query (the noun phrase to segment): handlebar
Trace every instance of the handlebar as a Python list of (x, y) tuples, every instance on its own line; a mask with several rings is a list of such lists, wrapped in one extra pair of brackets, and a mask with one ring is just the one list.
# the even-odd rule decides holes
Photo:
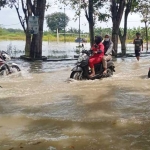
[(88, 55), (88, 56), (92, 54), (94, 52), (91, 50), (82, 50), (82, 53), (84, 53)]

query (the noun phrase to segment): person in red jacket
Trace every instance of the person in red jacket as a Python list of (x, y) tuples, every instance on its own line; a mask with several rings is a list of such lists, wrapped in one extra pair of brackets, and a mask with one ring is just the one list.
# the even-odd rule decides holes
[(104, 45), (102, 43), (103, 38), (100, 36), (95, 36), (95, 43), (92, 47), (91, 49), (93, 54), (89, 59), (89, 65), (91, 69), (91, 73), (89, 77), (91, 77), (95, 76), (95, 73), (94, 64), (96, 64), (102, 61), (102, 59), (104, 55)]

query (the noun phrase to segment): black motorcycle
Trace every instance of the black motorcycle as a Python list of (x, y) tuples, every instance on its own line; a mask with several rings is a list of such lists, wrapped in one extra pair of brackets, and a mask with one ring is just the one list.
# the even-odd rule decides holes
[(89, 78), (89, 76), (91, 73), (91, 71), (88, 64), (89, 64), (89, 59), (91, 55), (92, 51), (91, 50), (87, 51), (88, 50), (83, 50), (80, 54), (78, 58), (78, 60), (75, 67), (71, 70), (72, 72), (70, 76), (70, 78), (77, 80), (90, 79), (95, 80), (93, 79), (98, 79), (106, 77), (109, 77), (113, 75), (113, 71), (114, 73), (115, 71), (114, 67), (115, 68), (114, 64), (111, 60), (107, 62), (107, 74), (103, 74), (104, 69), (103, 66), (102, 62), (99, 63), (94, 65), (95, 70), (95, 74), (97, 75), (93, 76), (95, 77)]

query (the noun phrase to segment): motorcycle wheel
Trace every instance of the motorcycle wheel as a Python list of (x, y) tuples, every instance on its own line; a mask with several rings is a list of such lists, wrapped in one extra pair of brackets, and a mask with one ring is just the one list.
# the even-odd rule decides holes
[(75, 72), (73, 71), (70, 76), (70, 78), (77, 80), (82, 80), (82, 73), (80, 72)]
[(12, 65), (11, 67), (12, 67), (14, 71), (15, 68), (15, 72), (18, 71), (18, 72), (22, 70), (16, 65)]

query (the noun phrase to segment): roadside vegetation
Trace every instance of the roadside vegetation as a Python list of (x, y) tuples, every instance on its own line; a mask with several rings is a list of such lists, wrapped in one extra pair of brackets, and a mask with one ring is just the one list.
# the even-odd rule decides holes
[[(0, 40), (25, 40), (25, 35), (23, 30), (18, 29), (14, 29), (8, 28), (10, 29), (0, 28)], [(70, 29), (68, 30), (67, 30), (65, 35), (64, 33), (63, 35), (63, 31), (61, 31), (61, 35), (59, 35), (59, 41), (65, 42), (63, 41), (70, 42), (74, 42), (78, 35), (79, 34), (77, 29)], [(143, 39), (146, 40), (145, 30), (146, 29), (138, 27), (140, 28), (127, 29), (127, 43), (128, 43), (132, 42), (135, 37), (136, 32), (140, 32), (142, 36)], [(57, 41), (57, 34), (55, 32), (51, 32), (45, 31), (44, 30), (43, 41)], [(94, 30), (94, 34), (97, 35), (101, 34), (104, 37), (106, 33), (107, 34), (111, 35), (112, 30), (110, 29), (112, 28), (97, 28)], [(81, 34), (85, 34), (80, 37), (83, 38), (87, 39), (88, 43), (90, 40), (88, 34), (88, 33), (81, 32)], [(150, 27), (148, 30), (148, 35), (150, 35)], [(150, 36), (148, 38), (150, 41)], [(70, 33), (71, 34), (68, 34), (66, 33)]]

